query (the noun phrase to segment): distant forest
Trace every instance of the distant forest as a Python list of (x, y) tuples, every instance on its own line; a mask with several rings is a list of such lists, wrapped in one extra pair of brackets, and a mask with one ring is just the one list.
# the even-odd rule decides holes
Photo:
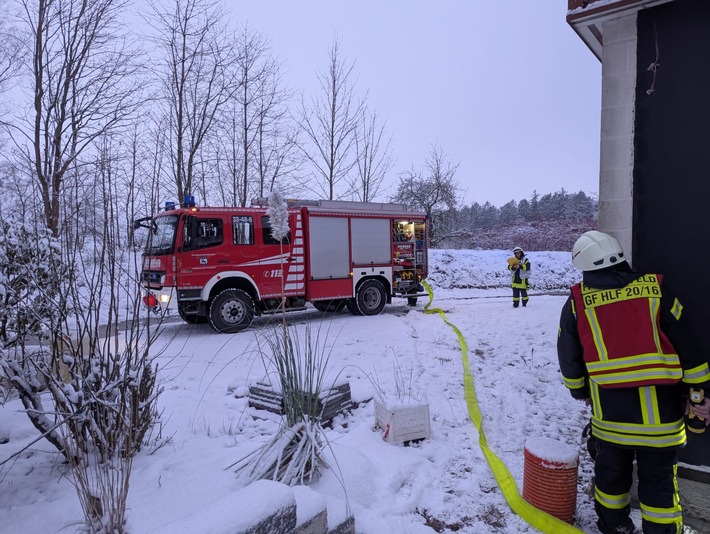
[(512, 200), (499, 208), (486, 201), (483, 205), (477, 203), (438, 213), (432, 217), (432, 246), (438, 248), (511, 249), (515, 246), (520, 246), (525, 250), (546, 250), (557, 251), (570, 250), (581, 233), (597, 228), (597, 199), (583, 192), (571, 193), (563, 190), (542, 195), (534, 192), (530, 199)]

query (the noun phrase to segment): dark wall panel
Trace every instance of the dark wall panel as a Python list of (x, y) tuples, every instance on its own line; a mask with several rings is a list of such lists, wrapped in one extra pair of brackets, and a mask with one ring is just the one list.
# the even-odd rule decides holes
[[(640, 11), (638, 17), (638, 38), (634, 169), (633, 234), (633, 262), (635, 270), (664, 273), (669, 284), (681, 300), (699, 338), (706, 356), (710, 354), (710, 2), (703, 0), (678, 0), (655, 8)], [(710, 431), (698, 439), (690, 436), (688, 445), (681, 453), (682, 460), (694, 464), (710, 465)], [(652, 64), (658, 64), (655, 74), (648, 67)]]

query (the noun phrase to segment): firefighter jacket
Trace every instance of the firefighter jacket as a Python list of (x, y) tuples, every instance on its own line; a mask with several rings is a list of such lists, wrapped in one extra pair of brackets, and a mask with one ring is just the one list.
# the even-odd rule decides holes
[(527, 257), (524, 254), (519, 261), (519, 268), (517, 269), (512, 265), (508, 265), (508, 270), (512, 271), (512, 275), (511, 288), (526, 289), (530, 286), (528, 279), (531, 269), (531, 265)]
[(627, 263), (618, 266), (584, 273), (583, 283), (573, 286), (571, 295), (562, 309), (557, 347), (560, 367), (565, 385), (575, 399), (592, 399), (592, 434), (599, 439), (621, 446), (663, 448), (683, 445), (686, 439), (682, 397), (689, 386), (710, 388), (710, 371), (707, 360), (703, 357), (687, 322), (683, 320), (683, 305), (665, 288), (661, 275), (643, 275), (631, 271)]

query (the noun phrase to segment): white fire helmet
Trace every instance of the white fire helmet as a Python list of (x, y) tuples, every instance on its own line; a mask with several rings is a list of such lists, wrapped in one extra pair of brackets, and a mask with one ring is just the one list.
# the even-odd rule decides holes
[(520, 252), (524, 254), (524, 252), (522, 248), (518, 246), (515, 246), (513, 249), (513, 254), (517, 253), (515, 252)]
[(591, 271), (606, 268), (625, 261), (624, 254), (619, 242), (612, 236), (602, 232), (596, 231), (588, 231), (581, 235), (574, 245), (572, 252), (572, 260), (575, 267), (583, 271)]

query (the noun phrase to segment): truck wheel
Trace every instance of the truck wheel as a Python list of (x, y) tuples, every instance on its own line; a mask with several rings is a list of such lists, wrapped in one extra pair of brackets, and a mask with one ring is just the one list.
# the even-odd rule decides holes
[(354, 315), (359, 316), (357, 315), (362, 315), (358, 309), (357, 307), (356, 300), (355, 298), (351, 298), (346, 300), (346, 305), (349, 312)]
[(383, 285), (379, 280), (372, 279), (366, 281), (358, 288), (355, 303), (361, 315), (370, 316), (380, 314), (386, 303), (386, 293)]
[(328, 301), (316, 301), (312, 303), (315, 308), (319, 311), (324, 312), (337, 312), (343, 309), (346, 304), (345, 299), (335, 299)]
[(181, 319), (185, 322), (189, 324), (203, 324), (209, 322), (206, 316), (195, 314), (190, 314), (186, 313), (187, 304), (182, 303), (178, 303), (178, 313)]
[(234, 333), (239, 332), (245, 329), (251, 324), (254, 314), (254, 304), (249, 294), (240, 289), (228, 289), (219, 293), (213, 300), (210, 306), (208, 315), (210, 323), (217, 332), (224, 333)]

